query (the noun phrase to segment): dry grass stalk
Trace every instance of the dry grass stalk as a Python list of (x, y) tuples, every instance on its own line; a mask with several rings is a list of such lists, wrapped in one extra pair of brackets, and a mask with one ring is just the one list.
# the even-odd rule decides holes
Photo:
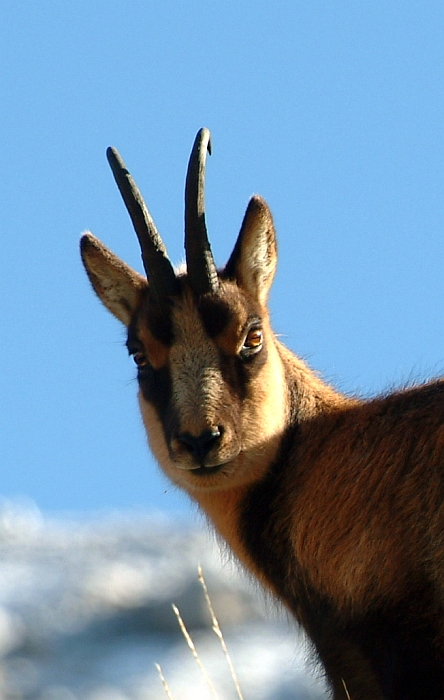
[(347, 698), (347, 700), (351, 700), (346, 684), (344, 679), (342, 678), (341, 677), (342, 682)]
[(175, 614), (177, 618), (180, 628), (185, 639), (201, 671), (206, 682), (210, 689), (215, 700), (218, 700), (218, 696), (215, 689), (211, 679), (203, 664), (198, 655), (193, 641), (183, 621), (178, 608), (173, 603), (172, 607)]
[(174, 700), (168, 685), (165, 678), (164, 678), (162, 670), (160, 665), (156, 663), (155, 666), (157, 670), (162, 683), (168, 700)]
[(221, 630), (213, 609), (211, 601), (204, 578), (201, 566), (199, 564), (198, 569), (198, 577), (203, 589), (208, 609), (211, 616), (212, 628), (219, 640), (227, 662), (236, 690), (239, 700), (244, 700), (234, 668)]

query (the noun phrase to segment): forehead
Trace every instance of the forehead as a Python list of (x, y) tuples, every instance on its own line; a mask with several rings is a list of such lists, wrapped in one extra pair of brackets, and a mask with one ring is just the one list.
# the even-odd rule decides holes
[(174, 342), (184, 341), (193, 345), (203, 334), (212, 339), (231, 335), (233, 339), (243, 332), (253, 320), (260, 320), (263, 314), (258, 304), (247, 297), (237, 285), (231, 282), (221, 282), (219, 291), (215, 294), (208, 294), (196, 299), (185, 279), (181, 279), (181, 294), (162, 303), (153, 302), (148, 293), (141, 306), (134, 323), (130, 328), (129, 335), (136, 334), (139, 338), (147, 331), (165, 346), (171, 347)]

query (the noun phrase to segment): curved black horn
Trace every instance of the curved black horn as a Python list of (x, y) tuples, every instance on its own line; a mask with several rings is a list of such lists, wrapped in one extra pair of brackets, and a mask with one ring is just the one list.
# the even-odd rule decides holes
[(177, 293), (178, 284), (174, 270), (166, 253), (166, 249), (146, 206), (138, 188), (116, 149), (109, 147), (107, 151), (107, 158), (113, 173), (115, 180), (131, 219), (140, 244), (143, 264), (148, 277), (152, 294), (158, 300)]
[(217, 291), (219, 284), (217, 271), (208, 239), (205, 218), (204, 191), (205, 165), (207, 150), (211, 155), (211, 148), (210, 133), (208, 129), (202, 127), (196, 136), (189, 161), (186, 180), (185, 193), (185, 246), (188, 276), (192, 288), (197, 295)]

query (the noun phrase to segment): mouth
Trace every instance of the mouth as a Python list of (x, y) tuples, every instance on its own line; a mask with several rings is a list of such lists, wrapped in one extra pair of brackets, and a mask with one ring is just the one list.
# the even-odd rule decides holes
[(200, 476), (205, 476), (214, 474), (220, 471), (223, 465), (219, 463), (219, 465), (209, 467), (203, 466), (198, 467), (190, 470), (193, 475)]

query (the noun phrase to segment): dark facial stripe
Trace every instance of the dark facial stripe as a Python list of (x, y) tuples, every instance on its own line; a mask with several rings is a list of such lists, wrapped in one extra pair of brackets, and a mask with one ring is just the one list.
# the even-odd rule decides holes
[(227, 355), (221, 351), (220, 356), (220, 365), (223, 378), (234, 396), (236, 396), (242, 401), (249, 397), (249, 386), (267, 360), (267, 348), (265, 344), (261, 351), (257, 354), (245, 360), (237, 356)]
[(211, 339), (213, 339), (222, 334), (227, 330), (231, 323), (240, 324), (242, 327), (248, 324), (252, 319), (260, 321), (261, 317), (261, 309), (255, 302), (240, 292), (239, 289), (226, 288), (221, 295), (208, 294), (197, 299), (197, 308), (206, 332)]
[(198, 301), (198, 309), (206, 332), (211, 339), (213, 339), (225, 330), (233, 318), (233, 313), (230, 308), (228, 303), (224, 300), (210, 295), (202, 296)]
[(153, 336), (167, 347), (171, 347), (174, 341), (174, 335), (172, 318), (173, 306), (173, 302), (167, 299), (161, 302), (151, 300), (142, 311), (143, 315), (139, 315), (140, 322), (146, 324)]
[[(172, 383), (169, 368), (165, 367), (156, 370), (148, 363), (147, 365), (138, 369), (137, 379), (144, 399), (153, 406), (167, 434), (171, 435), (174, 428), (174, 418), (171, 411), (172, 393)], [(164, 323), (157, 326), (156, 337), (167, 346), (172, 344), (174, 337), (172, 330), (171, 314), (164, 319)], [(143, 345), (138, 336), (137, 330), (139, 323), (137, 317), (129, 327), (128, 332), (127, 346), (130, 352), (144, 351)], [(149, 312), (160, 313), (159, 304), (151, 302)], [(143, 308), (139, 315), (146, 314)], [(150, 327), (150, 331), (154, 334), (155, 329)]]
[(233, 395), (242, 401), (248, 396), (248, 385), (266, 361), (267, 357), (266, 345), (257, 355), (243, 359), (235, 353), (241, 338), (237, 337), (239, 325), (244, 329), (240, 332), (246, 333), (253, 322), (260, 324), (260, 316), (257, 304), (239, 295), (239, 290), (225, 289), (222, 295), (205, 295), (197, 300), (197, 306), (205, 331), (211, 340), (215, 340), (220, 352), (220, 365), (223, 378)]
[(159, 370), (155, 370), (149, 365), (138, 371), (138, 382), (144, 399), (153, 406), (164, 429), (167, 443), (174, 433), (178, 431), (178, 422), (172, 407), (172, 384), (170, 372), (168, 368), (163, 368)]

